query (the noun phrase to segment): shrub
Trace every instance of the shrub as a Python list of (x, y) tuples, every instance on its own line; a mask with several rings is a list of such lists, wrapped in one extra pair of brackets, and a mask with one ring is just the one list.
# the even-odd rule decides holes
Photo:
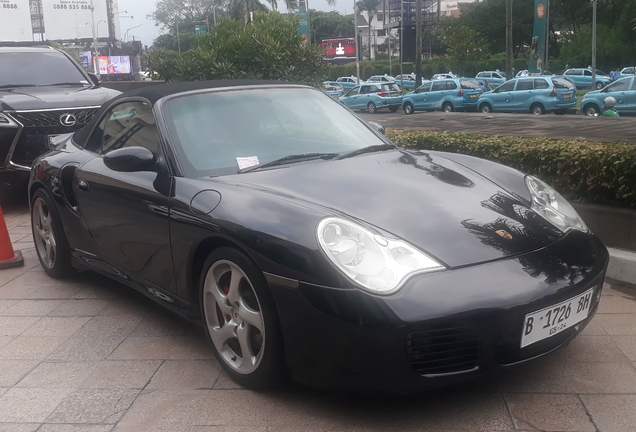
[(636, 208), (636, 144), (601, 143), (582, 140), (565, 140), (457, 134), (422, 131), (406, 131), (388, 130), (387, 135), (398, 145), (415, 148), (465, 154), (487, 159), (507, 165), (541, 178), (553, 186), (569, 200), (590, 202), (632, 208)]

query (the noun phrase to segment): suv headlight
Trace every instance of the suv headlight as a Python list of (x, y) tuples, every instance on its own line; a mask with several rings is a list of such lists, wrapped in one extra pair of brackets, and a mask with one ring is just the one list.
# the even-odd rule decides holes
[(9, 117), (1, 112), (0, 113), (0, 127), (17, 127), (18, 125)]
[(445, 269), (445, 267), (433, 259), (402, 240), (386, 238), (350, 221), (333, 217), (329, 217), (320, 221), (317, 228), (317, 236), (319, 244), (326, 255), (336, 268), (349, 278), (357, 285), (375, 294), (389, 294), (398, 290), (409, 277), (415, 274)]
[(551, 223), (560, 230), (564, 232), (574, 229), (584, 232), (590, 231), (587, 226), (567, 200), (561, 196), (558, 192), (544, 182), (533, 176), (526, 176), (525, 181), (532, 198), (532, 209)]

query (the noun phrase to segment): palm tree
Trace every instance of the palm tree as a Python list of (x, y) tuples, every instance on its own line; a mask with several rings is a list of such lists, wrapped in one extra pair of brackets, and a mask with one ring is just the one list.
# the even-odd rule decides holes
[(373, 19), (373, 15), (377, 10), (378, 7), (382, 0), (359, 0), (356, 4), (359, 11), (366, 11), (368, 15), (368, 59), (371, 60), (371, 23)]

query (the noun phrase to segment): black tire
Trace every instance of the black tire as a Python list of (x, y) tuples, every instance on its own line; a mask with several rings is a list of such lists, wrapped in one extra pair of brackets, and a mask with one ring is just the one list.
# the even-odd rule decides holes
[(594, 104), (587, 104), (589, 105), (584, 106), (582, 111), (585, 116), (589, 116), (593, 117), (598, 116), (600, 115), (600, 111), (599, 107)]
[(52, 199), (46, 190), (42, 189), (38, 189), (33, 195), (31, 202), (31, 220), (32, 232), (36, 251), (41, 264), (46, 273), (50, 276), (56, 278), (61, 278), (66, 277), (74, 272), (71, 262), (70, 248), (65, 233), (59, 214)]
[[(282, 383), (285, 377), (285, 366), (282, 334), (274, 302), (263, 274), (247, 256), (234, 248), (224, 247), (215, 250), (208, 256), (203, 267), (200, 279), (200, 302), (205, 331), (210, 340), (217, 359), (227, 374), (235, 381), (245, 387), (255, 389), (265, 389), (274, 387)], [(250, 360), (246, 361), (243, 350), (249, 349)]]
[(407, 115), (413, 114), (414, 113), (414, 109), (413, 105), (409, 102), (406, 102), (403, 107), (404, 113)]
[(530, 113), (531, 113), (535, 115), (541, 115), (545, 114), (545, 110), (543, 106), (542, 105), (537, 103), (538, 104), (535, 104), (531, 105), (530, 109)]
[(445, 102), (442, 106), (442, 111), (447, 113), (455, 111), (453, 105), (449, 102)]
[(485, 103), (481, 105), (479, 109), (480, 109), (481, 113), (485, 114), (489, 114), (493, 112), (492, 106), (490, 104), (486, 103)]
[(397, 111), (399, 107), (389, 107), (390, 112), (395, 112)]
[(602, 82), (596, 82), (595, 88), (597, 89), (595, 90), (599, 90), (603, 88), (604, 86)]
[(377, 108), (374, 102), (369, 102), (367, 106), (367, 112), (371, 114), (373, 114), (377, 112)]

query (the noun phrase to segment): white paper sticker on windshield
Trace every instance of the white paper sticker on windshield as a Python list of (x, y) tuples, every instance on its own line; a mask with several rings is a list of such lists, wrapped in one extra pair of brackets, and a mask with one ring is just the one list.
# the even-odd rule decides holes
[(260, 164), (257, 156), (252, 156), (250, 157), (236, 157), (236, 159), (239, 169), (242, 170), (250, 167), (255, 166)]

